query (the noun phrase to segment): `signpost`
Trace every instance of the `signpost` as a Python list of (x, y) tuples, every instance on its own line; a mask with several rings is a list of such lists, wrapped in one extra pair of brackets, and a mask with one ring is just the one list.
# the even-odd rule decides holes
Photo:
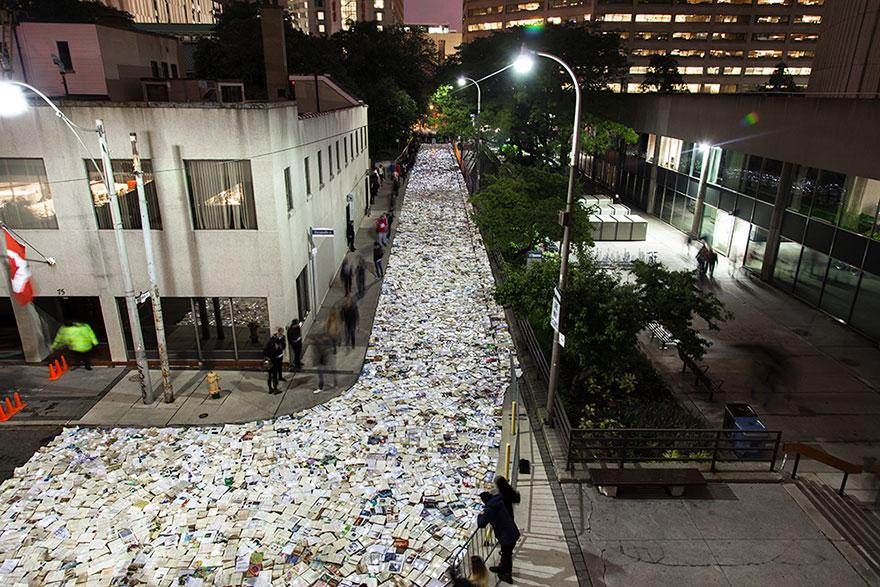
[(335, 234), (335, 230), (331, 228), (310, 228), (312, 237), (333, 237)]
[(561, 300), (561, 293), (558, 288), (554, 288), (554, 296), (552, 309), (551, 314), (550, 323), (554, 331), (559, 331), (560, 306)]

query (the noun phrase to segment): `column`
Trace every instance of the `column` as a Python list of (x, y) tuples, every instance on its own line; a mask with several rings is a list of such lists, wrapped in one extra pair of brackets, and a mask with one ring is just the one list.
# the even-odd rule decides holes
[(691, 231), (691, 236), (699, 238), (701, 228), (704, 205), (710, 155), (712, 148), (708, 145), (704, 145), (699, 148), (702, 152), (702, 162), (698, 190), (697, 200), (695, 205), (694, 216)]
[(647, 213), (652, 214), (656, 203), (657, 180), (660, 151), (660, 135), (655, 135), (654, 147), (651, 156), (651, 166), (649, 184), (649, 192), (647, 202)]
[(787, 202), (793, 167), (792, 163), (784, 162), (781, 172), (769, 228), (761, 272), (761, 279), (768, 282), (772, 281), (779, 247), (781, 227)]

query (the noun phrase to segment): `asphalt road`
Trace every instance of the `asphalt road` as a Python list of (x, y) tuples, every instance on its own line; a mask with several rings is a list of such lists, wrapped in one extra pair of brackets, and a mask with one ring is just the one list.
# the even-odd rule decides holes
[(14, 469), (26, 463), (33, 454), (52, 440), (63, 428), (59, 426), (7, 426), (0, 429), (0, 481), (7, 479), (12, 477)]

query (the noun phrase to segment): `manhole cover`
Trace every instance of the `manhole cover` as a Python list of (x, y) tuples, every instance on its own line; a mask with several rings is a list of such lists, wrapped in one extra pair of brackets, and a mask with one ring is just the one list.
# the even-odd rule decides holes
[(810, 332), (804, 329), (798, 328), (796, 328), (792, 330), (794, 333), (805, 337), (810, 335)]
[(208, 415), (208, 413), (200, 413), (198, 417), (199, 419), (203, 419), (207, 417)]
[(840, 359), (843, 363), (847, 365), (857, 367), (855, 366), (859, 366), (862, 364), (860, 362), (850, 358), (845, 357), (841, 357)]

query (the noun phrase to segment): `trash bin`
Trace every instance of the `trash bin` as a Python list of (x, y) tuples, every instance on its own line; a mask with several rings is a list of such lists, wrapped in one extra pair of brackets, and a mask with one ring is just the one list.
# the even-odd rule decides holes
[(766, 445), (768, 438), (765, 427), (749, 404), (745, 403), (727, 403), (724, 412), (723, 429), (731, 431), (727, 433), (732, 442), (732, 448), (738, 459), (760, 459), (766, 457)]

